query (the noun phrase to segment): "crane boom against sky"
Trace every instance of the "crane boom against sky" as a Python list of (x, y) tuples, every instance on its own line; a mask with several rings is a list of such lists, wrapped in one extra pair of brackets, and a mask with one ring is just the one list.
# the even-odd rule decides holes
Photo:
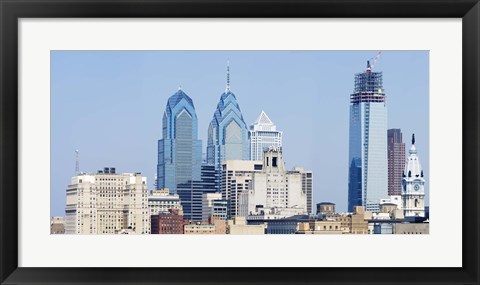
[[(373, 58), (368, 61), (367, 62), (367, 67), (366, 71), (370, 72), (371, 71), (372, 71), (377, 61), (380, 57), (382, 52), (380, 51), (379, 51), (376, 56), (377, 57)], [(371, 63), (369, 62), (373, 59), (373, 61)]]

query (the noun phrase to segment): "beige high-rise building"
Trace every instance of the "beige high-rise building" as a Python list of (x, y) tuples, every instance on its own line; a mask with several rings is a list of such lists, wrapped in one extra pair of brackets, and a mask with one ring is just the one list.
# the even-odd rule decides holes
[(117, 234), (121, 233), (146, 234), (150, 232), (150, 224), (147, 194), (147, 179), (139, 173), (127, 173), (119, 174), (115, 173), (115, 168), (104, 168), (104, 171), (99, 171), (95, 174), (82, 174), (72, 177), (71, 182), (66, 191), (66, 234)]
[(286, 171), (281, 148), (270, 148), (263, 152), (263, 161), (226, 161), (223, 166), (221, 189), (223, 198), (229, 200), (229, 217), (231, 218), (239, 216), (244, 217), (255, 214), (258, 208), (296, 209), (296, 214), (308, 214), (308, 196), (307, 192), (312, 190), (312, 172), (299, 167), (291, 171)]
[(221, 188), (222, 198), (229, 202), (228, 216), (232, 218), (239, 215), (239, 203), (241, 193), (245, 190), (249, 190), (252, 185), (252, 177), (254, 172), (259, 172), (262, 168), (262, 161), (237, 160), (229, 160), (222, 163)]
[(270, 148), (263, 153), (263, 164), (261, 172), (253, 173), (252, 188), (247, 190), (248, 196), (241, 201), (247, 204), (247, 214), (253, 214), (260, 205), (264, 208), (297, 209), (297, 214), (308, 214), (308, 201), (307, 188), (311, 188), (311, 181), (309, 182), (310, 187), (304, 187), (304, 174), (309, 173), (302, 168), (297, 168), (293, 171), (286, 171), (281, 148)]
[(313, 206), (313, 173), (311, 170), (307, 170), (302, 167), (294, 167), (292, 171), (289, 172), (292, 173), (297, 172), (301, 174), (302, 180), (302, 191), (306, 194), (307, 202), (307, 212), (308, 214), (312, 214)]
[(183, 211), (182, 204), (181, 206), (179, 195), (177, 194), (170, 194), (168, 188), (163, 188), (159, 190), (152, 190), (148, 198), (148, 207), (150, 212), (149, 216), (156, 215), (160, 213), (168, 213), (170, 209), (175, 209)]
[(218, 192), (214, 193), (202, 193), (202, 221), (207, 222), (212, 216), (218, 218), (222, 220), (227, 220), (227, 212), (228, 208), (227, 205), (227, 201), (222, 199), (222, 193)]

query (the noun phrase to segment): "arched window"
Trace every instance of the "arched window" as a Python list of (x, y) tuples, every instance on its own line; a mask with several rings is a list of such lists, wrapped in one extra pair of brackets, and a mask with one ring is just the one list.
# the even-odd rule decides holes
[(414, 204), (415, 207), (418, 207), (418, 199), (415, 199)]

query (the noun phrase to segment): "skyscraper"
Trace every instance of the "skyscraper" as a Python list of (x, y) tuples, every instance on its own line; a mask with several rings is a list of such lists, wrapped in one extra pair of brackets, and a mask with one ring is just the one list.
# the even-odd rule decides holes
[(163, 138), (158, 141), (157, 187), (157, 189), (168, 188), (171, 194), (179, 194), (186, 219), (191, 217), (191, 206), (194, 186), (196, 182), (201, 181), (201, 141), (197, 139), (197, 117), (192, 99), (180, 89), (169, 98), (163, 118)]
[(265, 112), (263, 110), (259, 116), (256, 120), (250, 127), (249, 133), (250, 149), (250, 160), (262, 160), (263, 151), (271, 147), (278, 148), (282, 147), (282, 131), (277, 131), (276, 125), (272, 122)]
[(306, 192), (307, 200), (307, 214), (311, 214), (312, 212), (313, 196), (313, 171), (304, 169), (303, 167), (294, 167), (292, 171), (289, 172), (299, 172), (302, 176), (302, 190), (305, 194)]
[(367, 62), (367, 69), (363, 72), (356, 74), (353, 94), (350, 95), (350, 119), (349, 142), (349, 171), (348, 194), (348, 210), (352, 212), (355, 206), (365, 206), (366, 210), (376, 212), (379, 210), (379, 205), (380, 199), (385, 198), (387, 194), (388, 183), (387, 176), (387, 111), (382, 79), (382, 72), (373, 72), (369, 62)]
[(405, 164), (405, 144), (402, 140), (402, 134), (400, 129), (389, 129), (387, 134), (388, 146), (388, 196), (397, 195), (401, 195), (402, 191), (402, 174)]
[(66, 190), (65, 225), (65, 234), (118, 234), (122, 233), (137, 234), (148, 234), (150, 230), (148, 202), (147, 199), (147, 178), (138, 173), (116, 173), (115, 168), (107, 167), (95, 173), (80, 173), (71, 178), (71, 182)]
[(248, 130), (244, 120), (238, 103), (234, 93), (230, 91), (230, 78), (229, 65), (227, 65), (227, 84), (225, 92), (221, 96), (215, 112), (208, 129), (207, 163), (215, 166), (215, 169), (220, 170), (222, 161), (231, 160), (246, 160), (250, 159), (248, 139)]

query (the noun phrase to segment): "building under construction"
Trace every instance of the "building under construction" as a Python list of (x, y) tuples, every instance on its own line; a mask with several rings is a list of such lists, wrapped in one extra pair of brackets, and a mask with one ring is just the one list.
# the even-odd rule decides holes
[(352, 212), (355, 206), (365, 206), (367, 211), (377, 212), (379, 208), (380, 199), (387, 197), (388, 181), (387, 168), (387, 119), (386, 96), (384, 92), (382, 78), (382, 72), (373, 72), (373, 65), (380, 54), (380, 52), (372, 65), (368, 61), (366, 70), (355, 75), (354, 91), (350, 96), (350, 118), (349, 141), (349, 173), (348, 196), (348, 210)]

